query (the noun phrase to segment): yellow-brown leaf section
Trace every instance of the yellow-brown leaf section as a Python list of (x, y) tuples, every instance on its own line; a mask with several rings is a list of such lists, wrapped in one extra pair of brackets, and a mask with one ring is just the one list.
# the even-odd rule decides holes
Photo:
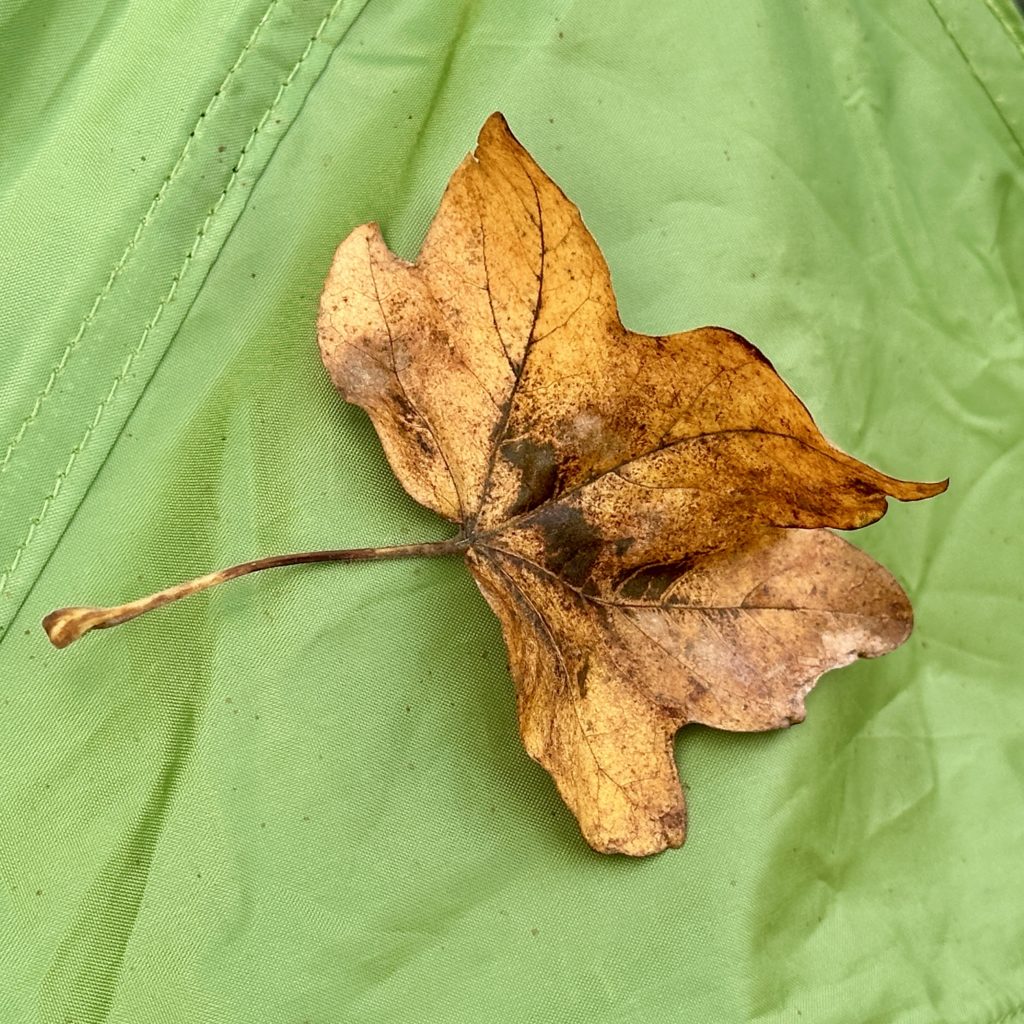
[(803, 719), (803, 698), (824, 671), (898, 647), (911, 631), (910, 603), (887, 571), (826, 528), (858, 529), (883, 516), (888, 497), (915, 501), (944, 491), (945, 483), (910, 483), (886, 476), (829, 445), (806, 409), (755, 347), (731, 331), (712, 326), (657, 338), (631, 332), (621, 325), (605, 260), (574, 206), (516, 140), (498, 113), (485, 123), (475, 149), (454, 172), (415, 264), (391, 255), (375, 224), (358, 227), (338, 248), (322, 296), (318, 330), (323, 361), (342, 396), (368, 411), (396, 474), (414, 498), (463, 527), (469, 567), (503, 626), (526, 750), (549, 771), (594, 849), (642, 856), (684, 842), (687, 815), (673, 755), (673, 735), (687, 721), (740, 731), (779, 728)]

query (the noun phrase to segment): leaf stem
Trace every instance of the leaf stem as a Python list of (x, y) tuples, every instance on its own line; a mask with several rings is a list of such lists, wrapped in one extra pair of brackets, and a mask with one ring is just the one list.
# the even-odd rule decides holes
[(48, 614), (42, 624), (54, 646), (64, 648), (90, 630), (108, 628), (130, 620), (146, 612), (220, 584), (254, 572), (291, 565), (332, 561), (348, 562), (464, 554), (470, 543), (464, 538), (454, 538), (450, 540), (383, 547), (313, 551), (265, 557), (215, 571), (186, 582), (175, 585), (153, 594), (118, 606), (106, 607), (75, 606), (58, 609)]

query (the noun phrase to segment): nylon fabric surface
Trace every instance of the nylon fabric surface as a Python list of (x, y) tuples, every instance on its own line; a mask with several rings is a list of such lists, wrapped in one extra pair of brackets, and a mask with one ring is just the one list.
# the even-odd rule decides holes
[[(1004, 1023), (1024, 1018), (1024, 715), (1019, 486), (1024, 470), (1024, 19), (1011, 1), (737, 5), (547, 2), (68, 0), (0, 3), (0, 675), (0, 1022), (479, 1022)], [(243, 580), (55, 652), (38, 626), (46, 611), (71, 603), (115, 603), (219, 566), (278, 551), (436, 540), (448, 527), (403, 494), (365, 417), (332, 392), (315, 351), (316, 302), (334, 247), (354, 225), (376, 219), (396, 252), (414, 256), (448, 176), (495, 108), (579, 207), (609, 260), (625, 324), (650, 334), (723, 323), (760, 346), (839, 446), (886, 472), (918, 479), (952, 478), (949, 493), (924, 505), (899, 507), (854, 540), (896, 573), (916, 605), (916, 633), (899, 652), (825, 677), (799, 729), (745, 737), (690, 727), (676, 741), (692, 825), (685, 847), (640, 862), (591, 853), (544, 772), (522, 753), (499, 627), (459, 562), (438, 560), (284, 569)]]

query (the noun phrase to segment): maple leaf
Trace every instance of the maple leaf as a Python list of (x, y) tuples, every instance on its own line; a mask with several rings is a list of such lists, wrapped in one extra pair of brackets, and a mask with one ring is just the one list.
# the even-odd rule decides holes
[(888, 497), (915, 501), (944, 491), (946, 483), (911, 483), (884, 475), (829, 445), (804, 407), (757, 349), (733, 332), (715, 326), (656, 338), (628, 331), (619, 320), (607, 266), (575, 207), (517, 141), (497, 113), (484, 124), (476, 148), (454, 173), (415, 264), (393, 257), (374, 223), (359, 227), (338, 247), (321, 299), (317, 336), (325, 365), (342, 396), (368, 411), (393, 469), (412, 497), (462, 527), (458, 538), (442, 542), (269, 556), (220, 570), (116, 607), (75, 606), (53, 610), (42, 622), (56, 647), (252, 571), (311, 562), (462, 554), (502, 626), (518, 697), (520, 729), (527, 752), (548, 770), (590, 844), (599, 851), (644, 855), (684, 842), (686, 809), (673, 754), (674, 734), (689, 721), (738, 732), (777, 729), (804, 719), (804, 697), (824, 671), (896, 648), (909, 635), (913, 616), (906, 596), (887, 570), (828, 530), (861, 528), (884, 515)]
[(858, 529), (884, 515), (887, 497), (915, 501), (944, 491), (945, 483), (911, 483), (886, 476), (829, 445), (804, 407), (757, 349), (732, 332), (715, 326), (656, 338), (630, 332), (620, 323), (606, 263), (575, 207), (515, 139), (501, 114), (484, 124), (476, 148), (454, 172), (415, 264), (391, 255), (375, 223), (359, 227), (339, 246), (325, 284), (317, 327), (323, 361), (339, 392), (369, 413), (394, 472), (413, 498), (462, 527), (459, 548), (504, 630), (524, 747), (551, 775), (592, 847), (641, 856), (684, 842), (686, 808), (673, 753), (674, 733), (689, 721), (740, 732), (773, 729), (803, 720), (804, 698), (822, 673), (861, 656), (880, 656), (906, 640), (913, 623), (909, 601), (887, 570), (825, 528)]

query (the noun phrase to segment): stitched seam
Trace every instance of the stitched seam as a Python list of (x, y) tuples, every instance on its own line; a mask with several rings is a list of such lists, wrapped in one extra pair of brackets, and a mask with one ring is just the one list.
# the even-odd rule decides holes
[(194, 141), (196, 133), (205, 119), (216, 107), (224, 90), (251, 50), (264, 26), (280, 0), (271, 1), (238, 56), (192, 128), (174, 164), (162, 183), (104, 284), (76, 331), (65, 347), (58, 362), (51, 371), (44, 387), (37, 395), (32, 408), (7, 446), (0, 464), (0, 476), (6, 471), (12, 456), (38, 415), (43, 404), (51, 393), (56, 382), (114, 284), (126, 265), (145, 229), (163, 200), (171, 183), (175, 180), (186, 160)]
[(956, 49), (970, 72), (982, 90), (1018, 150), (1024, 157), (1024, 141), (1018, 137), (1013, 125), (1009, 121), (1000, 104), (989, 88), (985, 79), (975, 66), (958, 38), (936, 5), (936, 0), (927, 0), (928, 3), (948, 38)]
[(985, 0), (986, 5), (1008, 36), (1022, 57), (1024, 57), (1024, 11), (1019, 17), (1016, 11), (1011, 12), (1005, 9), (1004, 3), (999, 0)]
[(173, 298), (180, 282), (192, 261), (210, 223), (222, 205), (243, 166), (250, 146), (273, 112), (326, 27), (344, 0), (336, 0), (323, 18), (291, 71), (281, 84), (272, 102), (253, 129), (241, 150), (230, 177), (220, 195), (201, 225), (178, 271), (173, 275), (171, 285), (167, 293), (160, 301), (152, 317), (146, 325), (139, 340), (130, 352), (121, 369), (115, 376), (105, 397), (100, 401), (92, 420), (77, 445), (73, 448), (63, 469), (58, 473), (50, 491), (43, 501), (38, 513), (31, 518), (25, 537), (16, 549), (10, 565), (0, 576), (0, 597), (6, 592), (10, 581), (25, 552), (32, 542), (51, 505), (56, 499), (90, 437), (100, 422), (106, 409), (143, 348), (150, 334), (159, 321), (166, 306)]

